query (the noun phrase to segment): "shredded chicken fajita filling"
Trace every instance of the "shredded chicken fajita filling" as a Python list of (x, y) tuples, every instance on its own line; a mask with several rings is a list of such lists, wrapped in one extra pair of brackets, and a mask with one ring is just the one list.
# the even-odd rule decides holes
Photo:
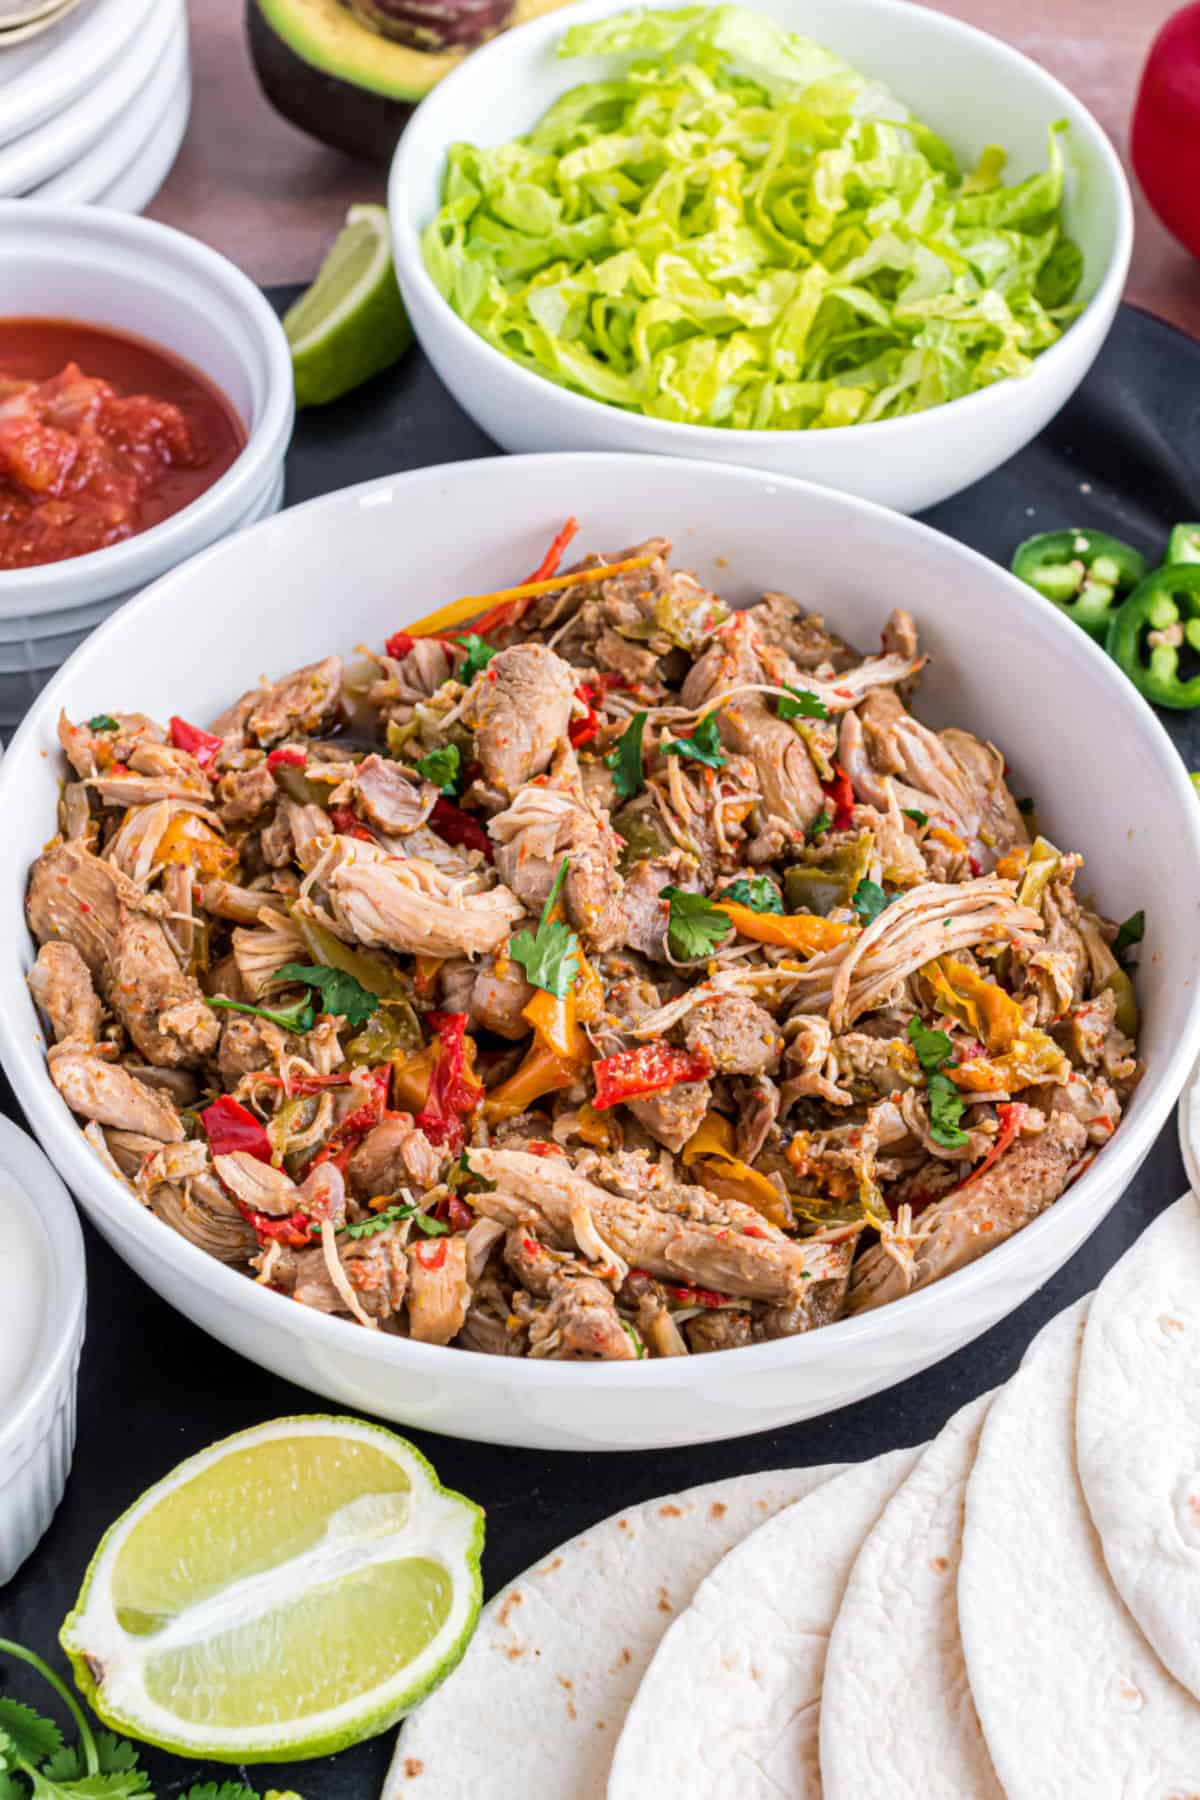
[(68, 773), (55, 838), (31, 870), (26, 911), (39, 951), (29, 982), (50, 1029), (49, 1072), (99, 1158), (166, 1226), (281, 1295), (372, 1329), (491, 1354), (585, 1360), (696, 1354), (789, 1336), (904, 1295), (962, 1267), (1048, 1208), (1112, 1135), (1137, 1078), (1135, 1001), (1117, 930), (1076, 891), (1082, 859), (1038, 835), (997, 748), (962, 729), (931, 730), (909, 708), (925, 661), (907, 613), (887, 617), (878, 651), (863, 657), (782, 592), (736, 612), (670, 561), (661, 539), (554, 574), (567, 530), (527, 586), (448, 611), (453, 630), (400, 632), (349, 671), (337, 655), (250, 690), (207, 727), (122, 712), (60, 723)]

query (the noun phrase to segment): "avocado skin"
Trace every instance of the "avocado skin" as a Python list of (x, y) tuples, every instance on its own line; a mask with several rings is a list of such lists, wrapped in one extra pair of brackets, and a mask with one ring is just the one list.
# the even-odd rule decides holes
[(252, 63), (262, 91), (275, 110), (296, 127), (321, 142), (354, 156), (379, 164), (389, 164), (400, 135), (421, 96), (409, 101), (390, 99), (316, 69), (300, 57), (277, 35), (261, 12), (257, 0), (246, 0), (246, 27)]

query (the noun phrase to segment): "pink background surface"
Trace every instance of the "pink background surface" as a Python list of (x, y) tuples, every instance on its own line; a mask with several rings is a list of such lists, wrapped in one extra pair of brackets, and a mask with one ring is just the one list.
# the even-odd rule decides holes
[[(195, 91), (190, 128), (174, 171), (149, 212), (220, 248), (260, 283), (309, 280), (351, 202), (384, 198), (383, 172), (321, 147), (278, 117), (260, 95), (247, 55), (240, 0), (189, 0)], [(1154, 32), (1177, 7), (1177, 0), (930, 0), (939, 9), (1004, 38), (1054, 73), (1094, 111), (1127, 160), (1128, 127), (1139, 73)], [(1137, 234), (1127, 297), (1200, 337), (1200, 265), (1170, 239), (1137, 193)]]

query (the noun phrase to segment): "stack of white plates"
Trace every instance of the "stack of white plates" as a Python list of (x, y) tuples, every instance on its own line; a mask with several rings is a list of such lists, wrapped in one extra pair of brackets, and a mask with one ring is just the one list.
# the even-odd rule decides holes
[(173, 164), (187, 126), (191, 97), (185, 0), (79, 0), (42, 32), (7, 43), (0, 31), (0, 198), (29, 196), (48, 201), (89, 202), (138, 213), (153, 199)]

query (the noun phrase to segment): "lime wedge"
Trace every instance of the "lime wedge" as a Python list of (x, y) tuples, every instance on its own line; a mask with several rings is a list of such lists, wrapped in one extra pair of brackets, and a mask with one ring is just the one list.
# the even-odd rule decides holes
[(412, 331), (393, 271), (387, 211), (382, 205), (352, 205), (345, 224), (323, 262), (314, 283), (287, 311), (282, 324), (291, 348), (297, 406), (301, 407), (331, 403), (398, 360), (412, 343)]
[(476, 1505), (440, 1485), (430, 1465), (409, 1443), (388, 1431), (350, 1419), (315, 1416), (280, 1420), (237, 1434), (188, 1459), (137, 1501), (104, 1535), (60, 1635), (80, 1687), (104, 1722), (116, 1731), (182, 1753), (235, 1763), (323, 1756), (385, 1730), (442, 1681), (462, 1656), (479, 1615), (483, 1515)]

